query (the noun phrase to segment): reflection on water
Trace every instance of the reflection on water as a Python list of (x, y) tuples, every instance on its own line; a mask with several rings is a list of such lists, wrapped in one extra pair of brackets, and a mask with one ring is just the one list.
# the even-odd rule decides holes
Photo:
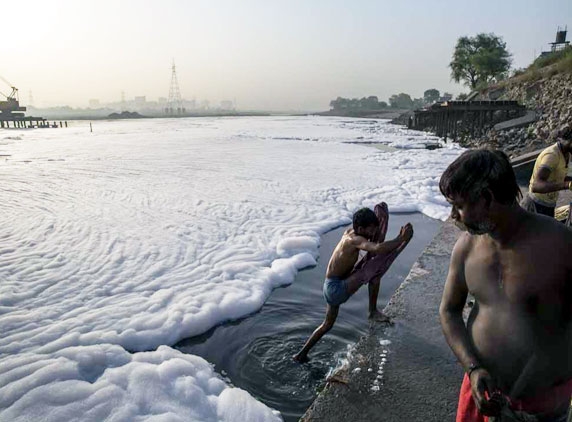
[[(314, 329), (322, 322), (325, 314), (325, 304), (322, 294), (322, 285), (329, 257), (345, 228), (339, 228), (321, 237), (320, 258), (316, 267), (299, 272), (292, 286), (276, 289), (260, 311), (243, 319), (221, 325), (202, 335), (181, 341), (175, 347), (184, 352), (201, 356), (214, 364), (217, 371), (229, 378), (232, 384), (245, 390), (269, 406), (279, 410), (286, 421), (297, 421), (309, 406), (324, 384), (327, 374), (346, 357), (348, 347), (356, 342), (368, 329), (367, 315), (368, 299), (367, 288), (362, 288), (348, 302), (341, 306), (335, 326), (309, 353), (310, 363), (300, 364), (293, 361), (292, 356), (298, 352)], [(420, 214), (391, 214), (388, 238), (396, 236), (401, 226), (410, 221), (414, 224), (415, 235), (411, 243), (394, 263), (383, 279), (378, 304), (381, 309), (408, 273), (413, 263), (438, 230), (439, 223)]]

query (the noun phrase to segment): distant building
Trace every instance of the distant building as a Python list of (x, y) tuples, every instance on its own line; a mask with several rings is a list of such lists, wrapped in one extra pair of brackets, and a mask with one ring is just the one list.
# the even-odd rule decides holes
[(558, 51), (560, 51), (570, 46), (570, 41), (566, 41), (567, 35), (567, 26), (563, 29), (558, 26), (557, 30), (555, 42), (549, 43), (551, 46), (551, 51), (541, 51), (540, 57), (546, 56)]
[(141, 106), (145, 105), (146, 101), (146, 96), (135, 96), (134, 99), (134, 101), (137, 106)]
[(164, 104), (167, 103), (167, 98), (165, 97), (159, 97), (158, 99), (158, 103), (160, 104)]
[(190, 100), (183, 100), (183, 103), (186, 108), (190, 110), (194, 110), (197, 108), (196, 104), (196, 100), (194, 99)]
[(439, 100), (440, 102), (444, 102), (451, 101), (453, 99), (453, 95), (449, 93), (445, 92), (440, 98)]
[(569, 46), (570, 42), (566, 40), (567, 36), (567, 26), (563, 29), (559, 27), (558, 27), (556, 35), (556, 39), (555, 42), (551, 43), (551, 51), (553, 52), (562, 50)]
[(98, 108), (100, 107), (100, 103), (99, 99), (90, 99), (89, 102), (89, 108)]

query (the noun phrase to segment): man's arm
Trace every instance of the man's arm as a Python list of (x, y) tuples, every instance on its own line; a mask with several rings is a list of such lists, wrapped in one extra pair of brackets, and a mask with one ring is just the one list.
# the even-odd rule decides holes
[(447, 342), (460, 363), (469, 376), (471, 383), (473, 397), (481, 413), (488, 415), (493, 415), (498, 411), (491, 402), (490, 405), (485, 395), (485, 390), (491, 395), (495, 390), (494, 382), (486, 369), (482, 367), (473, 349), (462, 315), (468, 293), (468, 289), (465, 277), (465, 262), (470, 246), (470, 238), (468, 234), (463, 234), (456, 243), (452, 253), (449, 270), (439, 311), (442, 328)]
[(405, 242), (409, 241), (413, 235), (413, 230), (412, 226), (409, 222), (406, 226), (402, 227), (399, 235), (395, 239), (379, 243), (371, 242), (360, 236), (356, 236), (353, 240), (353, 245), (357, 248), (375, 254), (386, 254), (395, 250)]
[(452, 253), (449, 270), (443, 293), (442, 300), (440, 306), (440, 318), (443, 331), (446, 339), (449, 345), (463, 367), (467, 372), (472, 365), (478, 365), (478, 361), (472, 349), (462, 314), (468, 294), (468, 289), (466, 283), (464, 272), (464, 261), (469, 247), (468, 242), (468, 235), (464, 234), (456, 243)]
[[(547, 193), (570, 189), (569, 188), (570, 180), (567, 176), (564, 180), (555, 182), (549, 182), (548, 179), (552, 171), (549, 165), (542, 165), (538, 170), (534, 182), (531, 187), (533, 193)], [(546, 160), (551, 160), (551, 158), (547, 156)]]

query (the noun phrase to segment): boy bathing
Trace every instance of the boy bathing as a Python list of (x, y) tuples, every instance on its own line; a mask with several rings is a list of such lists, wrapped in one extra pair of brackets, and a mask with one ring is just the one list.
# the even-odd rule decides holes
[[(369, 296), (369, 319), (381, 322), (389, 322), (389, 318), (377, 310), (377, 301), (381, 278), (401, 251), (406, 247), (413, 235), (413, 229), (410, 223), (402, 227), (399, 234), (395, 239), (385, 242), (385, 237), (388, 225), (388, 213), (387, 204), (382, 203), (375, 206), (375, 212), (366, 207), (359, 210), (353, 215), (353, 227), (346, 230), (331, 256), (327, 269), (323, 290), (327, 304), (325, 320), (312, 334), (300, 352), (293, 357), (297, 362), (304, 362), (308, 360), (307, 354), (314, 345), (332, 328), (337, 316), (340, 305), (346, 301), (364, 284), (368, 284)], [(362, 250), (367, 252), (366, 256), (358, 262), (359, 254)]]

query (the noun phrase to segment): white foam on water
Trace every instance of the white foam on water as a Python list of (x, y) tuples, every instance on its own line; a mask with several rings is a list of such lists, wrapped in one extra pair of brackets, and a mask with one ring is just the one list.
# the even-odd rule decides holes
[[(0, 162), (0, 328), (0, 420), (167, 420), (234, 421), (281, 420), (279, 415), (242, 390), (229, 386), (204, 359), (180, 353), (170, 347), (181, 339), (200, 334), (219, 323), (243, 317), (259, 309), (275, 287), (292, 283), (298, 270), (316, 264), (321, 234), (341, 224), (348, 224), (355, 209), (386, 200), (391, 212), (420, 211), (433, 218), (446, 219), (449, 207), (438, 191), (438, 178), (445, 167), (462, 151), (454, 145), (431, 151), (417, 148), (433, 138), (423, 133), (407, 131), (382, 121), (308, 117), (210, 118), (94, 122), (92, 134), (87, 122), (75, 122), (66, 129), (11, 130), (0, 146), (0, 155), (11, 156)], [(349, 143), (358, 140), (402, 147), (391, 152)]]

